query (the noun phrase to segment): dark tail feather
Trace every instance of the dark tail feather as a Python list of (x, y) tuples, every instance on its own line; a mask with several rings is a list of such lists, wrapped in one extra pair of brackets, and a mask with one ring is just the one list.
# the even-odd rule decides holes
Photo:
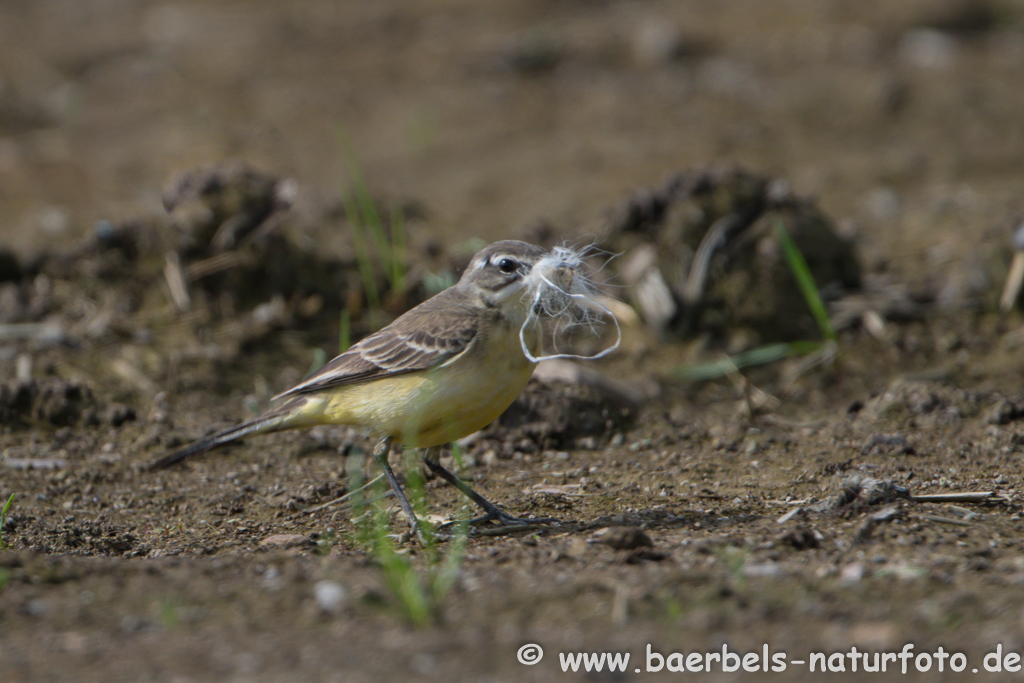
[(287, 404), (277, 410), (259, 417), (253, 420), (227, 429), (196, 441), (185, 447), (160, 458), (151, 463), (147, 469), (153, 470), (166, 468), (177, 464), (192, 456), (205, 452), (257, 432), (270, 431), (276, 431), (276, 428), (281, 428), (292, 404)]

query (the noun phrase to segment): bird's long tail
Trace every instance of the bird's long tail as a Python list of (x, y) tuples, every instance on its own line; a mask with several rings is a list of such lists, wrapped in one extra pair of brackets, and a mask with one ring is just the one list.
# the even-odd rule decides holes
[(255, 433), (264, 433), (304, 426), (301, 409), (306, 403), (305, 398), (297, 398), (252, 420), (200, 439), (180, 449), (153, 461), (147, 468), (151, 470), (161, 469), (173, 466), (192, 456), (197, 455)]

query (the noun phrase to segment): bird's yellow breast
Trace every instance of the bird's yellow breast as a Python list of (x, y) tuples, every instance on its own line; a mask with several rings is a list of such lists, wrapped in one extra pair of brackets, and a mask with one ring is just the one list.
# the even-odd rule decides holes
[(464, 437), (484, 427), (498, 417), (524, 389), (536, 365), (524, 357), (517, 334), (504, 334), (496, 338), (486, 339), (449, 363), (435, 368), (339, 387), (309, 396), (302, 412), (309, 422), (355, 425), (368, 428), (382, 436), (390, 436), (403, 445), (422, 448), (439, 445)]

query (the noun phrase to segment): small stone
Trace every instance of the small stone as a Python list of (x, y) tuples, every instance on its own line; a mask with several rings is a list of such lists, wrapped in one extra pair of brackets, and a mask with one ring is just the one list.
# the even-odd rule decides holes
[(275, 567), (269, 567), (263, 574), (263, 583), (265, 588), (272, 591), (279, 591), (283, 586), (283, 584), (280, 571)]
[(617, 550), (631, 550), (642, 547), (653, 547), (653, 543), (649, 536), (641, 529), (637, 527), (622, 526), (603, 529), (595, 533), (593, 541), (601, 543)]
[(907, 581), (925, 578), (928, 576), (928, 572), (924, 568), (908, 564), (905, 562), (897, 562), (878, 569), (877, 576), (886, 577), (890, 576), (897, 579)]
[(876, 433), (868, 437), (860, 450), (862, 455), (879, 454), (915, 454), (916, 451), (912, 443), (903, 434), (888, 434)]
[(71, 213), (67, 208), (57, 205), (48, 205), (39, 210), (36, 217), (36, 225), (49, 236), (52, 237), (66, 233), (71, 226)]
[(312, 546), (315, 543), (309, 538), (300, 534), (276, 534), (263, 539), (259, 544), (259, 548), (267, 550), (281, 550), (296, 547)]
[(40, 617), (45, 615), (49, 611), (49, 607), (45, 601), (41, 599), (34, 599), (26, 603), (24, 609), (27, 614), (33, 617)]
[(651, 447), (652, 441), (650, 438), (645, 438), (632, 443), (629, 447), (630, 452), (638, 452), (649, 449)]
[(867, 213), (873, 218), (877, 220), (890, 220), (896, 217), (900, 208), (900, 199), (898, 194), (889, 188), (885, 187), (878, 187), (869, 192), (863, 200), (863, 205)]
[(565, 551), (567, 556), (577, 560), (582, 560), (586, 554), (588, 546), (586, 542), (582, 538), (576, 537), (569, 544)]
[(765, 562), (746, 565), (742, 568), (744, 576), (752, 578), (769, 578), (781, 575), (782, 573), (781, 567), (776, 563), (772, 562)]
[(314, 585), (314, 594), (317, 606), (321, 611), (330, 614), (339, 614), (344, 608), (347, 601), (347, 592), (342, 585), (334, 581), (327, 580), (323, 580)]
[(900, 39), (897, 48), (901, 61), (911, 66), (924, 69), (940, 69), (950, 67), (957, 58), (958, 45), (956, 40), (949, 34), (939, 30), (928, 28), (917, 28), (906, 32)]
[(843, 567), (840, 573), (841, 580), (847, 583), (857, 583), (863, 579), (865, 572), (865, 568), (863, 564), (859, 562), (853, 562)]

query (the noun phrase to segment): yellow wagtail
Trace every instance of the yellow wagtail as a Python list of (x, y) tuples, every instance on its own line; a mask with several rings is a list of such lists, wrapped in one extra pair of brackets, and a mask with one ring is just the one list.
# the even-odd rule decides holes
[(361, 340), (296, 386), (276, 397), (290, 400), (252, 420), (204, 438), (153, 463), (152, 468), (164, 468), (247, 435), (327, 424), (353, 425), (370, 429), (382, 438), (373, 453), (415, 530), (419, 524), (387, 460), (393, 442), (425, 449), (424, 460), (429, 469), (465, 494), (485, 511), (474, 523), (493, 520), (509, 524), (541, 521), (513, 518), (478, 494), (439, 463), (441, 446), (479, 430), (497, 418), (519, 395), (531, 377), (540, 346), (538, 314), (553, 311), (539, 297), (545, 284), (562, 295), (584, 289), (575, 253), (561, 247), (550, 253), (532, 244), (512, 240), (493, 243), (476, 254), (458, 283), (411, 309), (388, 326)]

